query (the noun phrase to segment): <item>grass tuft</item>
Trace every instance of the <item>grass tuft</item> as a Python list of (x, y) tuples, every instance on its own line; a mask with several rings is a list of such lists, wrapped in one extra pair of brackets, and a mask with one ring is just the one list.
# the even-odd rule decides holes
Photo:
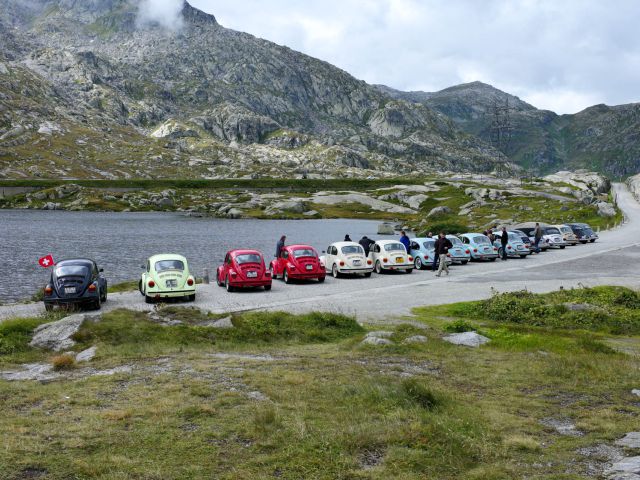
[(410, 400), (422, 408), (428, 410), (432, 410), (439, 406), (442, 402), (441, 398), (417, 379), (412, 378), (404, 380), (401, 384), (402, 391), (405, 393)]
[(74, 368), (76, 364), (75, 357), (71, 355), (67, 354), (64, 354), (53, 357), (51, 360), (54, 370), (58, 371), (67, 370)]

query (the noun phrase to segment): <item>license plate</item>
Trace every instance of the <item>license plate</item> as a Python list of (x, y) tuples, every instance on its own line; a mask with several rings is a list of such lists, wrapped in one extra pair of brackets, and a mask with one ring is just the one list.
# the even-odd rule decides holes
[(176, 279), (172, 279), (170, 280), (166, 280), (166, 287), (169, 288), (177, 288), (177, 281)]
[(361, 265), (361, 261), (359, 260), (354, 260), (353, 263), (354, 266), (359, 266)]
[(313, 270), (313, 265), (307, 265), (306, 268), (307, 271), (309, 271)]
[(253, 271), (249, 271), (251, 272), (247, 272), (247, 278), (257, 278), (257, 272)]
[(75, 294), (76, 292), (76, 287), (65, 287), (65, 294)]
[(399, 264), (404, 263), (404, 259), (401, 257), (397, 257), (396, 259), (396, 263)]

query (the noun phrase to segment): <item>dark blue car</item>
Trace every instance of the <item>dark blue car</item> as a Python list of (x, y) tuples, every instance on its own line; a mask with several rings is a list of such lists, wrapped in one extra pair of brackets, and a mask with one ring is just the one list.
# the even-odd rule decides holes
[(96, 309), (100, 309), (102, 303), (107, 300), (107, 281), (102, 275), (103, 270), (98, 268), (97, 264), (93, 261), (88, 259), (71, 259), (58, 262), (53, 268), (49, 282), (44, 290), (44, 302), (46, 311), (52, 310), (54, 306), (86, 306)]

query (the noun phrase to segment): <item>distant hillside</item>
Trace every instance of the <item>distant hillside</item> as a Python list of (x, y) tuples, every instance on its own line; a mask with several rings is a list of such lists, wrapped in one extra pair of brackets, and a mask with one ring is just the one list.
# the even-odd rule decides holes
[(138, 0), (0, 0), (0, 35), (3, 39), (0, 61), (0, 178), (25, 176), (113, 178), (142, 177), (376, 176), (435, 171), (513, 172), (515, 167), (483, 140), (464, 132), (452, 119), (428, 106), (397, 99), (329, 64), (275, 44), (220, 26), (214, 17), (185, 4), (172, 29), (141, 20)]
[[(594, 106), (574, 115), (558, 115), (550, 111), (539, 110), (514, 96), (481, 82), (475, 82), (451, 87), (436, 93), (418, 92), (402, 92), (383, 86), (377, 86), (382, 91), (396, 98), (425, 105), (446, 115), (464, 130), (499, 148), (514, 161), (527, 169), (537, 173), (545, 173), (561, 169), (573, 169), (584, 168), (598, 171), (617, 177), (631, 175), (640, 171), (640, 104), (634, 104), (610, 107), (603, 105)], [(504, 119), (507, 104), (511, 138), (509, 145), (502, 145), (495, 140), (496, 117)], [(496, 116), (496, 106), (503, 110)]]

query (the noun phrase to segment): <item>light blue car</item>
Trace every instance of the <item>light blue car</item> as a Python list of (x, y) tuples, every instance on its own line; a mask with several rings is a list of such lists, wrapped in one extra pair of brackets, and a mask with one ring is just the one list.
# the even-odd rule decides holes
[[(508, 238), (508, 242), (506, 247), (507, 257), (514, 258), (526, 258), (531, 252), (529, 248), (523, 242), (520, 234), (512, 231), (507, 232)], [(502, 236), (502, 232), (497, 232), (494, 246), (498, 248), (498, 253), (501, 258), (502, 255), (502, 245), (501, 240)]]
[(463, 244), (468, 247), (470, 251), (471, 259), (480, 261), (483, 260), (495, 261), (498, 257), (498, 248), (492, 245), (490, 239), (485, 235), (481, 233), (466, 233), (460, 236), (460, 238)]
[[(416, 270), (419, 270), (427, 268), (432, 268), (435, 255), (435, 238), (418, 238), (410, 239), (410, 254), (414, 259), (414, 265)], [(452, 262), (451, 258), (446, 259), (449, 266)]]
[(469, 262), (471, 258), (471, 254), (470, 250), (457, 236), (451, 235), (447, 235), (447, 239), (452, 243), (453, 247), (449, 249), (449, 255), (453, 263), (465, 265)]

